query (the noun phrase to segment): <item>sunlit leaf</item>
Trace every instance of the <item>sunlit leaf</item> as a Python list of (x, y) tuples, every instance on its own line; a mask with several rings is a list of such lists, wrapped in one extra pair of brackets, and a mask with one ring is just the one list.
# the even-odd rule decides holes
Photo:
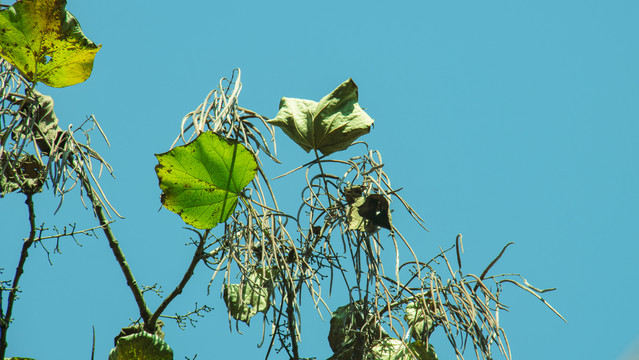
[(432, 344), (428, 344), (428, 346), (423, 342), (418, 340), (411, 343), (407, 346), (417, 355), (417, 359), (422, 360), (437, 360), (438, 358), (436, 353)]
[(242, 145), (235, 141), (224, 138), (211, 132), (205, 132), (192, 142), (186, 145), (175, 148), (163, 154), (156, 154), (159, 164), (155, 167), (159, 181), (159, 185), (163, 192), (161, 198), (162, 204), (168, 209), (180, 215), (186, 223), (200, 229), (210, 229), (223, 222), (231, 215), (237, 205), (238, 197), (243, 189), (254, 177), (257, 171), (257, 165), (254, 155)]
[(307, 152), (313, 149), (320, 151), (325, 155), (348, 148), (356, 139), (369, 132), (374, 120), (367, 115), (358, 103), (358, 90), (352, 79), (348, 79), (329, 94), (317, 102), (302, 99), (290, 98), (282, 98), (277, 116), (268, 122), (281, 128), (287, 135)]
[(33, 82), (39, 81), (53, 87), (63, 87), (77, 84), (86, 80), (91, 74), (95, 55), (102, 45), (96, 45), (84, 35), (77, 20), (69, 12), (65, 10), (66, 0), (20, 0), (10, 7), (0, 12), (0, 53), (5, 59), (18, 68), (23, 75)]
[(416, 341), (408, 344), (403, 343), (401, 340), (393, 338), (387, 338), (378, 342), (372, 347), (370, 359), (379, 360), (436, 360), (438, 359), (433, 347), (432, 344), (426, 345), (420, 341)]
[(270, 301), (273, 289), (270, 281), (274, 274), (275, 269), (267, 270), (263, 272), (261, 269), (257, 269), (241, 284), (225, 284), (224, 287), (223, 297), (230, 315), (235, 319), (249, 324), (251, 318), (259, 312), (266, 312), (270, 306)]
[(173, 351), (164, 340), (157, 336), (142, 331), (131, 335), (120, 337), (117, 341), (116, 347), (112, 349), (107, 360), (173, 360)]

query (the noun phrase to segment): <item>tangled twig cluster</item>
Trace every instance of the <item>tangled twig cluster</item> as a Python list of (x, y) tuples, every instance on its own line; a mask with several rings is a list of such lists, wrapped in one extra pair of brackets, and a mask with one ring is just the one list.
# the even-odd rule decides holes
[[(113, 169), (100, 154), (91, 147), (91, 132), (97, 129), (108, 145), (108, 140), (94, 116), (89, 116), (76, 130), (70, 124), (65, 131), (60, 127), (53, 109), (53, 99), (49, 96), (39, 93), (12, 65), (0, 58), (0, 117), (1, 125), (0, 162), (3, 181), (1, 191), (2, 195), (17, 190), (27, 193), (38, 193), (44, 185), (49, 186), (60, 199), (58, 210), (62, 205), (64, 196), (80, 183), (81, 194), (90, 191), (96, 193), (96, 199), (102, 206), (120, 216), (108, 200), (98, 181), (104, 168), (113, 176)], [(84, 137), (84, 142), (76, 140), (78, 133)], [(97, 161), (99, 167), (95, 168), (93, 159)]]
[[(537, 289), (515, 274), (488, 276), (488, 271), (501, 255), (479, 276), (461, 272), (461, 234), (453, 246), (427, 261), (418, 258), (409, 242), (392, 222), (390, 204), (399, 203), (423, 230), (426, 223), (391, 184), (390, 176), (384, 172), (381, 153), (360, 142), (366, 149), (365, 154), (345, 160), (327, 158), (316, 153), (316, 159), (290, 172), (305, 168), (306, 183), (302, 192), (302, 203), (295, 216), (280, 209), (260, 157), (261, 151), (276, 162), (274, 132), (267, 118), (237, 105), (241, 88), (240, 73), (238, 69), (230, 79), (221, 79), (219, 88), (212, 91), (198, 108), (184, 117), (180, 138), (186, 143), (203, 131), (211, 131), (244, 144), (258, 159), (258, 175), (245, 191), (237, 209), (219, 233), (213, 232), (206, 246), (205, 264), (214, 271), (208, 288), (221, 271), (224, 275), (224, 297), (228, 300), (230, 286), (237, 286), (238, 297), (246, 301), (245, 314), (239, 320), (249, 323), (250, 317), (262, 311), (264, 326), (272, 324), (267, 359), (277, 339), (277, 351), (286, 351), (291, 358), (299, 359), (299, 304), (303, 293), (308, 293), (316, 309), (328, 308), (323, 287), (328, 286), (330, 294), (335, 281), (342, 281), (348, 290), (348, 304), (356, 304), (362, 319), (349, 324), (358, 335), (350, 345), (349, 358), (366, 358), (372, 348), (390, 333), (406, 345), (411, 338), (428, 344), (430, 334), (436, 329), (442, 329), (459, 359), (470, 342), (478, 358), (492, 358), (491, 344), (496, 344), (501, 353), (510, 359), (510, 351), (504, 329), (499, 325), (499, 311), (508, 308), (499, 300), (503, 284), (512, 283), (541, 299), (539, 294), (550, 290)], [(382, 236), (390, 238), (394, 251), (395, 262), (390, 269), (384, 262)], [(250, 120), (257, 120), (272, 138), (270, 145), (260, 131)], [(446, 254), (454, 249), (458, 268), (454, 270)], [(406, 318), (405, 314), (412, 311), (421, 314), (422, 323)], [(335, 359), (344, 359), (344, 349), (335, 349)], [(403, 253), (409, 254), (411, 261), (400, 262)], [(229, 307), (229, 320), (238, 319)], [(381, 323), (380, 331), (366, 331)], [(256, 296), (264, 298), (262, 302), (250, 300)]]
[[(207, 130), (245, 146), (256, 157), (257, 174), (240, 195), (237, 208), (223, 225), (213, 230), (189, 229), (197, 235), (193, 257), (180, 282), (153, 313), (147, 306), (143, 293), (153, 292), (162, 297), (159, 286), (138, 286), (111, 229), (108, 208), (118, 215), (97, 181), (103, 168), (112, 174), (112, 168), (91, 146), (90, 130), (97, 129), (108, 142), (95, 118), (91, 116), (76, 130), (61, 130), (54, 112), (52, 99), (37, 92), (29, 82), (2, 59), (0, 63), (0, 138), (1, 194), (18, 190), (27, 194), (29, 209), (33, 210), (31, 196), (46, 184), (60, 197), (60, 207), (66, 194), (79, 184), (101, 226), (78, 231), (74, 227), (52, 236), (43, 236), (43, 226), (38, 234), (32, 216), (30, 236), (23, 249), (22, 264), (29, 246), (45, 239), (91, 233), (102, 228), (139, 307), (140, 317), (131, 331), (163, 336), (160, 318), (174, 320), (181, 329), (188, 322), (192, 325), (212, 308), (204, 304), (184, 314), (163, 315), (170, 302), (179, 295), (201, 260), (212, 272), (208, 290), (222, 273), (221, 291), (228, 309), (230, 324), (248, 323), (261, 312), (263, 327), (262, 344), (268, 338), (267, 359), (273, 351), (285, 351), (291, 359), (299, 359), (301, 299), (307, 295), (320, 315), (327, 309), (332, 315), (329, 343), (335, 354), (331, 359), (371, 359), (385, 352), (423, 359), (435, 357), (430, 337), (438, 328), (447, 338), (459, 360), (471, 343), (477, 358), (492, 359), (494, 344), (507, 359), (511, 358), (507, 337), (499, 321), (499, 312), (508, 308), (499, 298), (504, 284), (511, 283), (536, 297), (561, 317), (540, 295), (553, 289), (537, 289), (518, 274), (489, 275), (489, 271), (504, 253), (509, 243), (479, 276), (462, 271), (463, 238), (459, 234), (454, 245), (426, 261), (419, 258), (408, 240), (392, 222), (393, 204), (397, 204), (426, 232), (425, 222), (400, 194), (401, 188), (393, 188), (379, 151), (360, 141), (351, 145), (365, 148), (364, 154), (346, 159), (320, 156), (315, 149), (315, 159), (281, 176), (304, 169), (301, 203), (296, 212), (284, 211), (279, 204), (261, 156), (278, 163), (274, 129), (265, 116), (239, 106), (238, 99), (242, 87), (240, 70), (234, 71), (230, 79), (223, 78), (198, 107), (184, 117), (172, 148), (181, 140), (185, 145)], [(345, 306), (331, 310), (327, 300), (337, 282), (346, 289)], [(14, 282), (2, 282), (0, 292), (9, 291), (12, 305), (21, 271), (19, 266)], [(85, 142), (76, 141), (75, 134), (84, 134)], [(449, 259), (451, 251), (456, 255), (456, 267)], [(95, 175), (94, 160), (99, 164), (99, 174)]]

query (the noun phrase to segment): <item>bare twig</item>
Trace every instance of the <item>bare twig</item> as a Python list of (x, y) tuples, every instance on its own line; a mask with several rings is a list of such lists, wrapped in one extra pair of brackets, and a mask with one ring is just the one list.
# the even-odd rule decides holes
[(502, 282), (507, 282), (512, 283), (528, 292), (534, 296), (541, 301), (549, 308), (558, 316), (567, 323), (567, 320), (544, 299), (540, 296), (528, 286), (525, 286), (513, 280), (509, 279), (503, 279)]
[(207, 313), (213, 310), (212, 308), (206, 305), (199, 306), (195, 302), (195, 309), (185, 314), (176, 314), (172, 316), (170, 315), (161, 315), (160, 318), (169, 319), (175, 320), (179, 328), (184, 329), (186, 320), (188, 320), (191, 326), (195, 327), (198, 320), (193, 316), (200, 317), (204, 317), (203, 313)]
[[(53, 239), (57, 239), (68, 236), (73, 237), (77, 235), (85, 235), (90, 236), (94, 234), (94, 230), (101, 229), (115, 221), (111, 220), (106, 223), (105, 225), (101, 225), (85, 229), (79, 230), (73, 230), (67, 233), (66, 227), (64, 228), (62, 233), (59, 233), (55, 235), (45, 236), (39, 236), (33, 241), (37, 243), (44, 240)], [(53, 229), (56, 230), (56, 228)]]
[(181, 281), (171, 293), (160, 305), (148, 320), (145, 320), (144, 326), (146, 331), (154, 334), (156, 326), (156, 322), (168, 305), (181, 293), (193, 274), (196, 266), (204, 256), (204, 246), (210, 230), (205, 230), (204, 234), (200, 234), (200, 239), (190, 264), (185, 273)]

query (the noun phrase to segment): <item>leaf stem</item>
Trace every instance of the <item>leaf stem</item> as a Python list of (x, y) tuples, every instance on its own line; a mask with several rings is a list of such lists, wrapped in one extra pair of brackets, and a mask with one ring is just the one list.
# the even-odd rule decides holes
[(28, 255), (28, 251), (34, 242), (36, 237), (35, 214), (33, 200), (32, 198), (33, 194), (26, 194), (27, 198), (25, 202), (28, 208), (30, 229), (29, 238), (24, 241), (18, 265), (16, 271), (9, 293), (6, 313), (4, 315), (0, 310), (0, 359), (4, 359), (5, 353), (8, 345), (7, 340), (7, 334), (11, 321), (11, 317), (20, 279), (24, 271), (24, 266)]
[(327, 198), (328, 198), (328, 208), (332, 208), (332, 203), (327, 181), (325, 175), (319, 155), (316, 148), (314, 151), (316, 158), (317, 163), (318, 163), (324, 184), (325, 189)]

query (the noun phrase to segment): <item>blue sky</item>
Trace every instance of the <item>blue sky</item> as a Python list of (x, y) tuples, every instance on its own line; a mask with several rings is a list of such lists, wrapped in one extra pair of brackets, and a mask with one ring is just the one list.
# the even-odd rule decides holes
[[(58, 90), (39, 85), (38, 90), (54, 97), (61, 125), (78, 124), (94, 113), (112, 143), (109, 149), (95, 137), (96, 147), (115, 168), (117, 180), (104, 177), (102, 183), (112, 202), (127, 219), (117, 221), (113, 228), (140, 284), (159, 283), (169, 293), (187, 266), (192, 249), (184, 246), (189, 236), (178, 216), (160, 208), (154, 154), (167, 151), (176, 135), (183, 115), (197, 106), (222, 77), (241, 67), (244, 87), (239, 104), (273, 118), (282, 96), (317, 100), (351, 76), (359, 87), (360, 103), (376, 121), (373, 131), (362, 139), (382, 152), (387, 174), (427, 222), (428, 234), (396, 214), (393, 219), (427, 259), (463, 233), (466, 272), (480, 273), (508, 241), (516, 242), (492, 271), (521, 273), (536, 287), (559, 289), (545, 296), (568, 320), (567, 325), (540, 302), (514, 287), (502, 296), (512, 311), (501, 316), (515, 359), (636, 359), (628, 353), (639, 341), (636, 279), (639, 274), (637, 217), (639, 213), (638, 121), (639, 64), (639, 4), (635, 1), (468, 1), (446, 2), (416, 1), (374, 2), (340, 1), (309, 2), (203, 1), (110, 2), (70, 0), (66, 8), (78, 18), (86, 35), (101, 46), (91, 78), (82, 84)], [(31, 250), (9, 336), (9, 356), (26, 356), (39, 359), (90, 358), (92, 325), (96, 325), (96, 358), (104, 358), (113, 345), (112, 338), (137, 315), (135, 305), (104, 237), (81, 239), (82, 248), (64, 238), (50, 265), (42, 248)], [(233, 357), (241, 359), (262, 357), (266, 350), (257, 348), (261, 326), (229, 334), (224, 306), (215, 290), (205, 295), (210, 273), (202, 267), (167, 313), (189, 311), (195, 301), (216, 307), (193, 328), (181, 330), (169, 322), (165, 328), (167, 342), (175, 349), (175, 359)], [(26, 208), (22, 194), (12, 194), (0, 200), (2, 247), (0, 262), (5, 278), (13, 276), (22, 238), (27, 236)], [(83, 209), (77, 193), (69, 195), (57, 216), (51, 216), (58, 203), (47, 191), (35, 197), (38, 222), (51, 227), (76, 222), (80, 228), (96, 225), (89, 212)], [(332, 355), (326, 339), (329, 323), (315, 320), (316, 313), (310, 309), (303, 321), (302, 355), (323, 359)], [(270, 167), (272, 178), (312, 159), (278, 131), (278, 155), (284, 164)], [(285, 192), (296, 184), (283, 180), (276, 187)], [(333, 293), (332, 304), (344, 304), (344, 294)], [(446, 358), (445, 339), (435, 348)], [(296, 210), (297, 189), (287, 205)]]

